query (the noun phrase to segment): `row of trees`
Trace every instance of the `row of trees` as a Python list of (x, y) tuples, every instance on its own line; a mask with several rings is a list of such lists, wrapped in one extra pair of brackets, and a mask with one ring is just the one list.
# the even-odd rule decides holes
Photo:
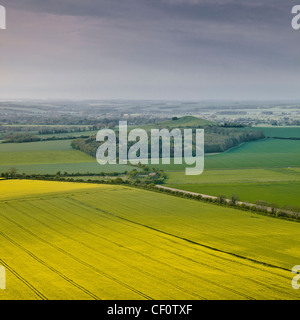
[(196, 195), (162, 188), (158, 188), (150, 184), (150, 188), (155, 191), (166, 193), (179, 197), (192, 199), (204, 201), (218, 205), (229, 207), (231, 207), (242, 210), (254, 212), (279, 218), (292, 219), (290, 220), (300, 221), (300, 208), (285, 207), (287, 208), (280, 208), (276, 205), (270, 204), (264, 201), (257, 201), (256, 204), (249, 204), (243, 203), (238, 201), (238, 196), (234, 195), (231, 196), (231, 199), (227, 200), (223, 194), (215, 198), (204, 197), (200, 195)]
[(29, 142), (40, 141), (41, 139), (33, 135), (31, 135), (28, 133), (13, 133), (15, 134), (10, 134), (5, 136), (4, 139), (3, 143), (20, 143)]
[[(123, 179), (119, 176), (125, 176), (126, 178), (123, 182), (128, 184), (128, 183), (136, 185), (140, 184), (143, 185), (147, 185), (152, 183), (157, 184), (163, 184), (166, 178), (166, 174), (163, 170), (156, 168), (151, 168), (147, 166), (143, 165), (139, 165), (129, 172), (125, 170), (124, 172), (108, 172), (92, 173), (88, 172), (84, 173), (71, 173), (58, 171), (54, 174), (24, 174), (26, 173), (19, 174), (17, 169), (13, 167), (6, 171), (1, 173), (1, 177), (7, 179), (40, 179), (45, 180), (70, 181), (88, 182), (101, 181), (108, 181), (104, 178), (109, 178), (109, 181), (116, 183), (122, 183)], [(91, 177), (94, 179), (84, 179), (80, 177)]]
[[(258, 201), (254, 204), (248, 204), (239, 202), (239, 197), (233, 194), (229, 200), (223, 195), (213, 198), (205, 197), (198, 195), (161, 188), (156, 187), (157, 184), (163, 184), (166, 177), (165, 173), (160, 169), (153, 168), (155, 175), (153, 176), (149, 176), (149, 168), (142, 166), (142, 172), (135, 169), (128, 174), (128, 179), (122, 179), (119, 173), (115, 173), (116, 178), (107, 180), (108, 179), (89, 179), (85, 180), (81, 178), (70, 175), (69, 176), (65, 173), (57, 172), (56, 175), (22, 174), (18, 174), (16, 168), (11, 168), (6, 172), (1, 174), (2, 178), (43, 180), (72, 182), (104, 184), (124, 184), (139, 187), (158, 192), (167, 193), (179, 197), (204, 201), (219, 205), (236, 208), (242, 210), (250, 211), (275, 217), (295, 220), (296, 221), (300, 221), (300, 208), (292, 207), (278, 208), (277, 204), (270, 204), (264, 201)], [(104, 174), (103, 172), (102, 177), (113, 175), (110, 173)], [(143, 174), (147, 174), (147, 178), (142, 178)]]
[(63, 136), (61, 137), (57, 136), (41, 137), (33, 135), (26, 133), (17, 133), (15, 134), (7, 135), (4, 137), (4, 141), (1, 143), (24, 143), (28, 142), (47, 141), (66, 140), (79, 139), (77, 138), (84, 139), (90, 137), (88, 136), (81, 135), (80, 137), (76, 136), (77, 137), (71, 136)]

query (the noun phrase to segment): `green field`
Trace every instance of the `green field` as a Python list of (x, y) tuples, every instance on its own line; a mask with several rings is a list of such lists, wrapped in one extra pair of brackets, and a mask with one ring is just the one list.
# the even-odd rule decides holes
[(262, 169), (229, 169), (207, 170), (200, 176), (191, 176), (187, 177), (183, 172), (168, 172), (167, 186), (174, 188), (184, 190), (215, 196), (225, 195), (228, 199), (233, 195), (238, 195), (240, 200), (246, 202), (254, 203), (259, 200), (263, 200), (271, 204), (275, 204), (282, 207), (287, 205), (300, 208), (300, 200), (299, 196), (300, 184), (300, 168), (266, 168)]
[(291, 288), (291, 268), (300, 261), (300, 229), (298, 223), (277, 219), (172, 196), (120, 186), (115, 186), (37, 181), (1, 180), (0, 185), (0, 262), (7, 270), (7, 289), (0, 291), (0, 299), (171, 299), (223, 299), (300, 299), (300, 292)]
[[(216, 154), (205, 154), (205, 170), (210, 169), (230, 169), (253, 168), (285, 167), (300, 167), (300, 141), (294, 140), (266, 139), (248, 142), (224, 152)], [(169, 165), (159, 164), (161, 165), (154, 165), (166, 171), (183, 171), (186, 166), (183, 162), (182, 166), (173, 164)]]
[[(168, 187), (216, 196), (223, 195), (229, 198), (233, 195), (238, 195), (241, 201), (253, 203), (259, 200), (278, 205), (279, 207), (288, 206), (300, 207), (300, 200), (299, 196), (300, 184), (300, 177), (299, 173), (300, 161), (300, 141), (291, 140), (265, 139), (263, 140), (245, 143), (224, 153), (205, 156), (205, 168), (203, 174), (198, 176), (186, 176), (183, 170), (184, 165), (171, 165), (167, 171), (168, 178), (166, 183)], [(167, 165), (160, 165), (160, 167), (167, 169)]]
[(70, 145), (70, 140), (66, 140), (64, 141), (49, 141), (41, 142), (21, 143), (17, 143), (1, 144), (0, 147), (0, 165), (8, 165), (13, 166), (17, 165), (38, 164), (48, 164), (71, 163), (94, 162), (96, 160), (83, 153), (72, 149)]
[(275, 182), (300, 181), (300, 167), (291, 167), (289, 168), (262, 168), (240, 169), (215, 169), (205, 170), (201, 175), (197, 176), (187, 176), (181, 171), (168, 172), (168, 177), (172, 183), (177, 184), (195, 184), (199, 183), (203, 184), (220, 183), (228, 184), (235, 183), (254, 183)]
[(193, 192), (215, 196), (225, 195), (229, 200), (232, 195), (238, 195), (239, 199), (248, 203), (255, 203), (261, 200), (273, 205), (273, 204), (281, 207), (288, 206), (300, 208), (299, 189), (300, 191), (300, 182), (288, 182), (278, 183), (249, 183), (245, 184), (241, 183), (237, 184), (199, 184), (167, 185), (170, 187)]
[(267, 139), (263, 140), (244, 143), (243, 145), (234, 148), (229, 151), (219, 154), (210, 156), (206, 158), (206, 169), (225, 168), (232, 168), (236, 169), (241, 168), (250, 168), (273, 167), (300, 166), (300, 141), (286, 140)]
[(300, 138), (300, 127), (252, 127), (255, 129), (259, 130), (263, 130), (266, 137), (271, 137), (294, 138)]
[[(46, 151), (65, 151), (72, 150), (72, 148), (70, 144), (72, 140), (62, 140), (60, 141), (47, 141), (39, 142), (17, 143), (4, 143), (0, 144), (0, 155), (2, 159), (2, 157), (1, 153), (4, 152), (6, 153), (21, 152)], [(5, 156), (4, 154), (3, 157)]]
[(80, 151), (72, 149), (70, 144), (72, 140), (62, 140), (60, 141), (48, 141), (40, 142), (18, 143), (10, 143), (0, 144), (0, 173), (8, 170), (13, 167), (16, 168), (18, 173), (35, 174), (54, 174), (58, 171), (72, 173), (80, 173), (121, 172), (133, 170), (131, 166), (117, 165), (106, 165), (102, 166), (98, 164), (95, 158), (91, 157)]

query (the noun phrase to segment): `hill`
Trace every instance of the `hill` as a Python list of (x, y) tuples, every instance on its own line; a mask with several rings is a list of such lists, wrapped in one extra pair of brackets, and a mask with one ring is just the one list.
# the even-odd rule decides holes
[(205, 128), (209, 126), (217, 126), (218, 124), (214, 122), (204, 119), (193, 116), (186, 116), (179, 118), (175, 117), (171, 120), (169, 120), (157, 123), (145, 125), (147, 126), (145, 126), (140, 127), (146, 130), (149, 129), (156, 129), (154, 128), (160, 129), (165, 128), (169, 129), (176, 128)]

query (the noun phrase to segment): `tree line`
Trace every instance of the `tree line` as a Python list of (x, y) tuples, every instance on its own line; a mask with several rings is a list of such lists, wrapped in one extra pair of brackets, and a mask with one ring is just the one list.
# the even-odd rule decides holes
[(142, 168), (143, 172), (138, 172), (135, 168), (130, 174), (131, 179), (123, 179), (117, 175), (116, 179), (106, 180), (100, 178), (96, 180), (89, 179), (85, 180), (79, 177), (74, 177), (62, 174), (59, 172), (54, 175), (46, 174), (47, 175), (37, 174), (17, 174), (16, 169), (12, 167), (9, 171), (1, 174), (2, 178), (11, 179), (21, 179), (42, 180), (68, 182), (86, 183), (101, 184), (109, 184), (126, 185), (156, 192), (164, 193), (183, 198), (192, 199), (198, 201), (203, 201), (222, 206), (235, 208), (241, 210), (247, 211), (279, 218), (300, 222), (300, 208), (294, 207), (278, 208), (278, 206), (262, 201), (258, 201), (254, 204), (249, 204), (238, 202), (238, 196), (232, 195), (229, 201), (226, 200), (225, 196), (221, 195), (214, 198), (204, 197), (200, 195), (160, 188), (155, 185), (159, 183), (162, 183), (165, 178), (165, 174), (162, 170), (153, 168), (158, 173), (156, 177), (144, 180), (139, 178), (142, 173), (149, 172), (149, 168)]
[[(223, 152), (233, 147), (237, 146), (243, 142), (253, 141), (265, 138), (263, 131), (258, 130), (244, 129), (231, 128), (215, 127), (208, 127), (205, 131), (205, 152), (208, 153)], [(80, 139), (74, 139), (71, 143), (72, 148), (78, 150), (82, 151), (90, 156), (95, 157), (98, 148), (102, 143), (96, 141), (96, 136), (92, 136), (86, 139), (78, 138)], [(174, 140), (171, 136), (170, 144), (171, 150), (171, 158), (174, 154)], [(129, 148), (136, 142), (128, 142), (128, 148)], [(118, 134), (116, 131), (117, 145), (117, 154), (118, 152)], [(149, 158), (151, 157), (150, 150), (150, 140), (148, 149), (149, 151)], [(162, 150), (162, 145), (160, 142), (160, 154)], [(195, 144), (193, 147), (193, 152), (195, 149)]]

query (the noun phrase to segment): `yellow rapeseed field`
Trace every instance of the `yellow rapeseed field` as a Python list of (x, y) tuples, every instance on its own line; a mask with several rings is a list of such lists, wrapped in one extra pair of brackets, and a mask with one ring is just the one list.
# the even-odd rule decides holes
[(96, 185), (89, 184), (69, 183), (53, 181), (28, 180), (12, 180), (2, 180), (0, 184), (0, 200), (16, 198), (25, 197), (32, 197), (33, 195), (53, 193), (58, 193), (66, 191), (94, 188)]
[(291, 286), (293, 265), (300, 264), (300, 230), (298, 223), (276, 219), (195, 201), (129, 187), (42, 181), (8, 180), (0, 182), (1, 193), (0, 206), (0, 264), (6, 268), (6, 290), (0, 290), (0, 299), (103, 299), (107, 300), (132, 299), (192, 300), (213, 299), (300, 299), (300, 293)]

